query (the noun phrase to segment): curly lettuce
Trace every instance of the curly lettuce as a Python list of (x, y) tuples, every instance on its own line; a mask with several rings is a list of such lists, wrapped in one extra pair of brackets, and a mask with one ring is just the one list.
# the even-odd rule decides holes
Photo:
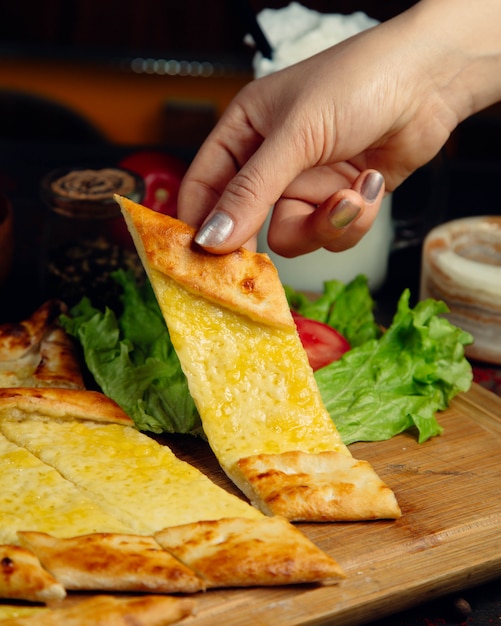
[[(331, 325), (348, 339), (352, 348), (339, 360), (316, 371), (315, 376), (324, 402), (345, 443), (388, 439), (404, 431), (414, 430), (420, 443), (442, 432), (435, 413), (446, 408), (454, 396), (470, 387), (473, 370), (464, 355), (464, 347), (472, 341), (471, 335), (450, 324), (443, 315), (448, 309), (442, 301), (426, 300), (410, 308), (408, 289), (402, 294), (392, 324), (384, 333), (374, 318), (374, 304), (365, 277), (360, 276), (348, 284), (333, 280), (325, 283), (324, 292), (314, 301), (286, 286), (286, 292), (290, 306), (301, 314)], [(162, 315), (150, 284), (139, 285), (132, 274), (120, 270), (112, 275), (123, 290), (121, 311), (97, 310), (86, 297), (60, 319), (63, 327), (80, 341), (88, 369), (103, 392), (117, 402), (132, 418), (139, 429), (156, 433), (170, 432), (201, 434), (201, 422)]]

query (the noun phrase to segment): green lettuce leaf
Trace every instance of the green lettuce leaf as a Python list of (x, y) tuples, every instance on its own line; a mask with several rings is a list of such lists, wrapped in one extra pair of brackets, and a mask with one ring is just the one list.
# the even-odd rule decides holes
[(67, 332), (78, 339), (82, 347), (87, 367), (103, 393), (117, 402), (134, 421), (138, 429), (158, 433), (165, 432), (198, 433), (201, 428), (200, 418), (188, 389), (187, 382), (172, 344), (164, 321), (149, 282), (140, 287), (132, 274), (119, 270), (112, 275), (123, 289), (123, 309), (119, 315), (107, 308), (103, 311), (94, 308), (88, 299), (84, 298), (70, 310), (69, 315), (61, 317), (61, 323)]
[[(435, 413), (446, 408), (454, 395), (469, 388), (472, 378), (471, 367), (464, 356), (464, 346), (471, 342), (471, 336), (452, 325), (441, 315), (448, 310), (444, 303), (431, 300), (420, 302), (413, 310), (409, 306), (410, 293), (406, 290), (401, 296), (395, 317), (389, 329), (384, 334), (374, 318), (374, 304), (365, 277), (361, 276), (346, 285), (338, 281), (326, 281), (323, 294), (314, 301), (289, 287), (285, 287), (290, 306), (308, 317), (330, 324), (346, 337), (352, 347), (341, 359), (317, 371), (315, 375), (324, 402), (345, 443), (387, 439), (405, 430), (416, 429), (420, 443), (441, 432)], [(88, 369), (103, 392), (117, 402), (133, 420), (140, 430), (202, 434), (201, 422), (150, 283), (139, 286), (133, 275), (120, 270), (113, 275), (123, 291), (121, 312), (99, 311), (85, 298), (61, 319), (63, 327), (80, 341)]]
[(367, 277), (360, 275), (347, 284), (334, 280), (325, 282), (323, 292), (317, 299), (313, 300), (302, 293), (298, 292), (287, 286), (285, 288), (286, 295), (290, 306), (306, 317), (328, 324), (334, 328), (347, 339), (351, 347), (360, 345), (371, 339), (380, 337), (382, 332), (374, 317), (375, 303), (369, 291)]
[(324, 402), (345, 443), (349, 444), (358, 441), (373, 441), (387, 439), (412, 428), (417, 429), (419, 443), (443, 432), (436, 418), (436, 412), (447, 408), (452, 398), (460, 392), (469, 390), (472, 379), (472, 369), (464, 355), (464, 346), (472, 342), (472, 336), (453, 325), (440, 315), (449, 311), (445, 303), (429, 299), (418, 303), (414, 309), (409, 308), (410, 293), (406, 289), (399, 300), (397, 311), (390, 328), (377, 339), (372, 339), (353, 348), (338, 361), (316, 371), (315, 376)]

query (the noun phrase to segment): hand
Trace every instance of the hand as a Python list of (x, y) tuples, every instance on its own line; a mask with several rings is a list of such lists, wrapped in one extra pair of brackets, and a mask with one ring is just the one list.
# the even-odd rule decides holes
[[(472, 102), (472, 91), (478, 87), (472, 70), (471, 51), (479, 43), (461, 30), (462, 40), (454, 29), (454, 19), (460, 23), (474, 11), (466, 0), (425, 0), (403, 14), (300, 63), (247, 85), (234, 99), (198, 153), (181, 185), (177, 216), (200, 229), (196, 241), (210, 252), (226, 253), (242, 245), (255, 248), (255, 237), (272, 206), (273, 212), (268, 238), (271, 249), (285, 256), (295, 256), (321, 247), (340, 251), (356, 244), (372, 224), (386, 189), (392, 191), (415, 170), (436, 155), (460, 120), (498, 96), (499, 89)], [(452, 41), (444, 37), (443, 20), (448, 20)], [(498, 0), (488, 0), (492, 10)], [(499, 26), (495, 32), (499, 41)]]

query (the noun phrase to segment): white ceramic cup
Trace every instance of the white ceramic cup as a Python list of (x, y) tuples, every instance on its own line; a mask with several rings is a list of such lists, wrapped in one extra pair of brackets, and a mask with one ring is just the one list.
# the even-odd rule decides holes
[(282, 283), (295, 289), (314, 292), (322, 292), (324, 282), (335, 279), (347, 283), (360, 274), (366, 275), (368, 281), (369, 289), (374, 292), (382, 285), (386, 277), (388, 266), (388, 261), (394, 238), (394, 228), (392, 218), (392, 197), (389, 193), (383, 200), (377, 217), (372, 227), (357, 245), (345, 251), (339, 252), (332, 252), (322, 249), (294, 258), (285, 258), (273, 252), (269, 247), (267, 241), (267, 234), (270, 215), (259, 234), (258, 243), (258, 251), (267, 253), (270, 257), (277, 269)]

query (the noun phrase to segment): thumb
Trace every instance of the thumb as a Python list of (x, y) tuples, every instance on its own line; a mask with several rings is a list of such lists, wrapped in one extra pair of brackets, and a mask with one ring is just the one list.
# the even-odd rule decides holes
[[(278, 139), (269, 136), (252, 156), (228, 183), (218, 201), (201, 226), (194, 241), (209, 252), (220, 254), (231, 252), (242, 246), (255, 249), (256, 236), (266, 219), (268, 213), (290, 183), (299, 173), (301, 169), (300, 165), (293, 166), (292, 150), (289, 149), (290, 159), (285, 158), (284, 142), (280, 143)], [(280, 150), (275, 149), (280, 144)]]

